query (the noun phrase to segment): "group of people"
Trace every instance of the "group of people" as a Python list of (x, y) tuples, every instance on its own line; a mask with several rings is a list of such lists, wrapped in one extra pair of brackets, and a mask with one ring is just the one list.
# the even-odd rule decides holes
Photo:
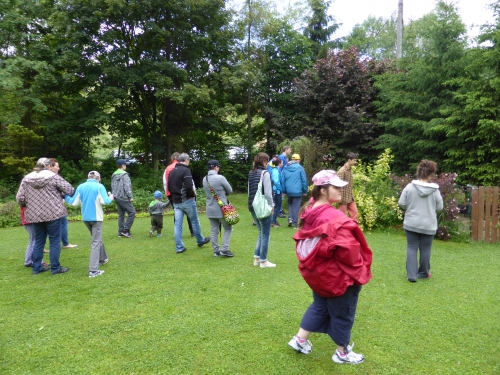
[[(313, 301), (304, 314), (297, 333), (287, 344), (297, 351), (307, 355), (313, 350), (309, 337), (312, 332), (327, 333), (337, 346), (331, 360), (337, 363), (358, 364), (364, 362), (364, 356), (353, 351), (354, 344), (350, 345), (357, 303), (362, 286), (371, 280), (372, 252), (357, 222), (357, 210), (352, 191), (352, 167), (356, 164), (357, 156), (349, 152), (345, 165), (337, 173), (333, 170), (322, 170), (312, 177), (313, 186), (310, 199), (300, 208), (302, 198), (307, 192), (307, 182), (294, 161), (301, 160), (296, 153), (276, 180), (276, 171), (283, 162), (281, 157), (273, 161), (269, 171), (269, 155), (259, 152), (255, 157), (248, 179), (248, 207), (258, 231), (253, 264), (264, 269), (277, 267), (267, 259), (271, 227), (279, 209), (279, 194), (285, 194), (298, 199), (297, 232), (293, 235), (301, 275), (312, 290)], [(16, 199), (23, 209), (25, 220), (34, 226), (34, 240), (31, 258), (33, 275), (50, 269), (53, 275), (67, 272), (68, 268), (60, 265), (59, 260), (61, 233), (61, 218), (67, 214), (62, 198), (69, 204), (82, 206), (82, 219), (92, 236), (92, 247), (89, 266), (89, 277), (100, 276), (103, 272), (97, 268), (109, 261), (102, 239), (103, 205), (108, 204), (114, 199), (119, 209), (119, 236), (129, 237), (135, 214), (130, 179), (126, 171), (126, 160), (117, 160), (118, 169), (112, 176), (112, 193), (107, 191), (100, 182), (100, 174), (96, 171), (89, 172), (87, 181), (75, 189), (61, 177), (47, 168), (47, 159), (42, 158), (37, 163), (33, 172), (23, 178)], [(219, 173), (221, 166), (217, 160), (209, 160), (207, 174), (202, 180), (207, 199), (206, 214), (210, 224), (210, 237), (203, 237), (196, 206), (196, 190), (189, 166), (190, 155), (174, 153), (164, 175), (164, 189), (169, 202), (163, 203), (161, 191), (155, 191), (150, 207), (152, 225), (150, 235), (156, 231), (159, 237), (163, 226), (163, 209), (170, 204), (174, 207), (174, 234), (177, 254), (185, 252), (186, 248), (182, 240), (182, 225), (185, 214), (188, 219), (199, 248), (211, 241), (214, 256), (234, 257), (229, 248), (232, 226), (225, 221), (218, 199), (226, 204), (233, 189), (226, 178)], [(444, 208), (438, 185), (431, 182), (437, 170), (436, 163), (424, 159), (417, 168), (417, 178), (405, 187), (398, 203), (406, 212), (403, 224), (407, 239), (407, 280), (414, 283), (419, 278), (430, 278), (430, 257), (432, 240), (437, 228), (436, 213)], [(259, 185), (272, 213), (264, 218), (256, 216), (253, 204)], [(43, 250), (47, 235), (50, 242), (50, 266), (43, 266)], [(286, 180), (300, 181), (300, 190), (291, 190), (286, 187)], [(289, 219), (294, 224), (296, 202), (289, 203)], [(222, 245), (218, 244), (218, 236), (224, 227)], [(334, 208), (333, 203), (339, 203), (339, 209)], [(420, 249), (420, 262), (416, 257)], [(282, 156), (287, 157), (288, 147)]]
[[(101, 177), (98, 171), (89, 171), (86, 182), (78, 186), (75, 191), (72, 185), (59, 175), (59, 164), (56, 159), (40, 158), (37, 162), (33, 171), (24, 177), (16, 195), (16, 199), (21, 208), (21, 214), (22, 222), (29, 234), (29, 242), (26, 250), (25, 261), (25, 266), (31, 267), (34, 275), (49, 271), (54, 275), (68, 272), (70, 268), (60, 265), (61, 238), (63, 242), (62, 248), (73, 248), (77, 246), (68, 242), (67, 213), (64, 201), (73, 206), (81, 206), (82, 220), (91, 234), (91, 251), (89, 265), (89, 277), (101, 276), (105, 272), (98, 267), (109, 261), (102, 238), (102, 223), (104, 216), (102, 205), (106, 205), (115, 200), (119, 215), (118, 222), (118, 235), (125, 237), (131, 237), (130, 229), (135, 217), (135, 210), (133, 206), (132, 187), (129, 175), (125, 170), (128, 162), (124, 159), (118, 159), (117, 164), (117, 170), (112, 176), (112, 190), (114, 194), (107, 192), (105, 188), (101, 183)], [(50, 264), (43, 262), (44, 248), (48, 237), (49, 241), (49, 254)], [(125, 222), (125, 214), (129, 215)]]

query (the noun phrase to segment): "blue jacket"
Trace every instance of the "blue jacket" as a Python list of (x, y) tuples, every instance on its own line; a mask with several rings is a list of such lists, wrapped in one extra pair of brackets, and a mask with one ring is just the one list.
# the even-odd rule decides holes
[[(271, 176), (271, 180), (273, 184), (273, 191), (277, 194), (281, 194), (283, 190), (282, 183), (282, 174), (279, 169), (279, 168), (273, 165), (270, 172)], [(270, 165), (272, 164), (268, 164), (268, 166)]]
[(307, 181), (304, 169), (297, 161), (292, 161), (284, 168), (282, 177), (283, 187), (283, 194), (293, 197), (298, 197), (307, 194), (308, 189), (307, 185)]
[(88, 179), (86, 182), (78, 186), (73, 196), (71, 197), (67, 195), (65, 198), (66, 202), (74, 206), (82, 205), (81, 212), (82, 210), (82, 221), (103, 221), (104, 215), (102, 207), (103, 204), (107, 205), (111, 203), (112, 199), (108, 197), (105, 187), (96, 180), (92, 179)]

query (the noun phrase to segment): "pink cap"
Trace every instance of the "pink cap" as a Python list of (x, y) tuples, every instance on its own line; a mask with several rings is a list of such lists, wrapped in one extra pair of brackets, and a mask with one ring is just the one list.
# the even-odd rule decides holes
[(332, 185), (338, 187), (342, 187), (347, 186), (348, 182), (341, 180), (338, 176), (334, 170), (322, 170), (314, 175), (312, 179), (314, 185), (317, 186), (328, 185), (326, 184)]

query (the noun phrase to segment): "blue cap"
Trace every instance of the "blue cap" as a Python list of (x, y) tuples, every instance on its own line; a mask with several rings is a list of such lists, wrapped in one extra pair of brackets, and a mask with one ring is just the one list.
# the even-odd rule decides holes
[(154, 192), (154, 198), (157, 199), (161, 199), (162, 197), (162, 192), (161, 192), (157, 190), (157, 191)]
[(125, 159), (118, 159), (117, 162), (116, 161), (118, 167), (121, 167), (123, 165), (128, 165), (131, 163)]

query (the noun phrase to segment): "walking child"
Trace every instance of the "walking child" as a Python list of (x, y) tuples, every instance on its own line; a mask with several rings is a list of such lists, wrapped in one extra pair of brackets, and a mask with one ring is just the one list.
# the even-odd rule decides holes
[(337, 346), (332, 358), (333, 362), (341, 364), (345, 363), (358, 364), (364, 361), (364, 356), (353, 352), (349, 344), (358, 298), (362, 285), (366, 284), (371, 278), (372, 253), (361, 230), (356, 222), (332, 206), (332, 202), (340, 202), (342, 189), (348, 183), (341, 180), (333, 170), (324, 170), (319, 172), (312, 178), (314, 186), (311, 200), (300, 209), (299, 230), (293, 237), (296, 242), (296, 254), (299, 261), (299, 269), (304, 279), (313, 292), (313, 302), (303, 316), (298, 333), (287, 344), (300, 353), (307, 354), (312, 351), (312, 345), (308, 338), (312, 332), (327, 333)]
[(161, 233), (163, 226), (163, 210), (171, 204), (168, 200), (165, 204), (161, 201), (162, 197), (162, 192), (158, 191), (154, 191), (154, 196), (155, 200), (152, 201), (149, 205), (149, 210), (151, 217), (151, 229), (149, 233), (151, 238), (152, 236), (153, 238), (155, 230), (157, 233), (157, 237), (162, 237)]

